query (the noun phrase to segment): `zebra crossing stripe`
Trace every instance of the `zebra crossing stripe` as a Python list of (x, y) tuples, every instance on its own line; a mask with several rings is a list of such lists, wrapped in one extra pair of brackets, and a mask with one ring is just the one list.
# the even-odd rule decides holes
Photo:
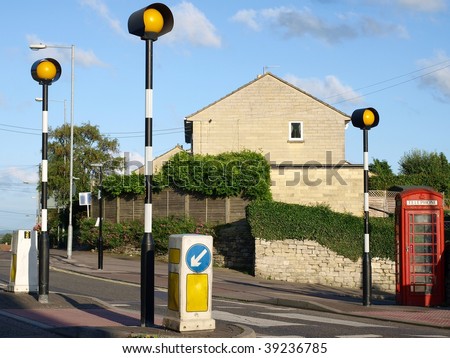
[(213, 319), (248, 325), (262, 327), (269, 327), (292, 326), (301, 326), (305, 324), (287, 322), (283, 321), (279, 321), (268, 319), (253, 317), (246, 316), (234, 314), (222, 311), (218, 311), (214, 310), (212, 313)]
[(261, 314), (291, 319), (301, 320), (306, 321), (331, 324), (348, 326), (355, 327), (376, 327), (389, 328), (391, 327), (361, 322), (345, 320), (329, 318), (325, 317), (319, 317), (310, 315), (291, 313), (273, 312), (275, 313), (263, 313)]

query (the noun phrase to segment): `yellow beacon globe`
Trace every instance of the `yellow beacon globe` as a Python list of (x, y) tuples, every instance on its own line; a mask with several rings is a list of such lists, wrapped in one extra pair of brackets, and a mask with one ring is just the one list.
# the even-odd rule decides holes
[(369, 127), (373, 125), (375, 121), (375, 114), (370, 110), (366, 109), (363, 113), (363, 121), (364, 125)]
[(56, 67), (52, 62), (48, 61), (44, 61), (40, 63), (39, 64), (36, 69), (36, 73), (39, 79), (46, 80), (51, 80), (55, 78), (57, 73), (57, 71)]
[(159, 33), (162, 29), (164, 25), (164, 20), (162, 15), (158, 10), (151, 8), (145, 11), (143, 15), (143, 19), (145, 27), (145, 32), (150, 32)]

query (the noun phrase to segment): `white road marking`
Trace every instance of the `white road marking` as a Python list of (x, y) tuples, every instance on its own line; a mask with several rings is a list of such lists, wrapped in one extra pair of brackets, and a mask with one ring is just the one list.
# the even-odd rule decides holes
[(300, 338), (308, 338), (304, 336), (290, 335), (277, 336), (261, 335), (257, 335), (256, 338), (283, 338), (283, 339), (287, 338), (291, 338), (295, 339)]
[(215, 310), (211, 313), (214, 319), (226, 321), (235, 323), (239, 323), (247, 325), (251, 325), (261, 327), (269, 327), (290, 326), (300, 326), (305, 324), (294, 323), (290, 322), (286, 322), (274, 320), (238, 315), (222, 311), (217, 311)]
[(448, 336), (438, 335), (413, 335), (411, 337), (429, 338), (448, 338)]
[(380, 338), (384, 337), (382, 335), (368, 334), (364, 334), (360, 335), (343, 335), (337, 336), (334, 338)]
[(301, 314), (293, 313), (283, 313), (279, 312), (277, 313), (260, 313), (266, 315), (272, 315), (277, 317), (281, 317), (291, 319), (302, 320), (320, 323), (324, 323), (340, 325), (355, 327), (374, 327), (391, 328), (387, 326), (385, 326), (372, 324), (353, 321), (337, 319), (315, 316)]

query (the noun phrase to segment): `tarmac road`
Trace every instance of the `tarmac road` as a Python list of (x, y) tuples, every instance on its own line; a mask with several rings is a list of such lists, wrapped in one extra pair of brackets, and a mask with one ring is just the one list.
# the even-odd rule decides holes
[[(318, 310), (326, 312), (332, 312), (355, 317), (369, 317), (384, 321), (392, 321), (450, 329), (450, 309), (446, 307), (417, 307), (397, 306), (390, 296), (383, 297), (377, 293), (373, 306), (362, 308), (359, 290), (338, 289), (316, 285), (308, 285), (264, 280), (231, 270), (214, 268), (213, 297), (239, 301)], [(23, 319), (35, 319), (38, 314), (40, 324), (44, 326), (38, 328), (42, 330), (47, 325), (67, 334), (69, 330), (72, 336), (82, 336), (81, 327), (92, 327), (89, 331), (90, 336), (128, 336), (137, 332), (152, 332), (150, 327), (139, 327), (139, 316), (122, 311), (118, 312), (117, 307), (105, 307), (94, 300), (84, 302), (76, 297), (52, 294), (51, 303), (43, 308), (31, 295), (21, 295), (0, 291), (0, 312), (2, 319), (14, 316)], [(50, 260), (52, 270), (61, 270), (118, 281), (125, 281), (137, 284), (140, 280), (140, 259), (105, 255), (104, 270), (97, 270), (97, 254), (89, 252), (74, 252), (71, 260), (66, 260), (64, 251), (52, 250)], [(218, 328), (213, 334), (228, 337), (251, 335), (253, 330), (238, 324), (234, 325), (218, 319)], [(155, 287), (167, 288), (167, 263), (157, 262), (155, 269)], [(8, 272), (10, 254), (3, 252), (0, 256), (0, 267)], [(0, 279), (4, 282), (9, 278), (2, 275)], [(2, 326), (0, 331), (7, 331), (9, 327)], [(37, 334), (38, 332), (30, 332), (29, 335)], [(212, 336), (205, 333), (199, 336)], [(15, 306), (8, 306), (8, 301), (10, 305), (14, 302)], [(162, 318), (158, 316), (156, 324)], [(64, 312), (64, 320), (60, 317)]]

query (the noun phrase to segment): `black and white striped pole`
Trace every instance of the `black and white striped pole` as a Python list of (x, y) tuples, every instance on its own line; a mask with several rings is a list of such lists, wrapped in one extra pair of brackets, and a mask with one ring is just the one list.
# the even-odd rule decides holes
[(49, 242), (48, 227), (47, 202), (48, 164), (48, 86), (59, 79), (61, 72), (61, 66), (57, 61), (51, 58), (47, 58), (36, 61), (32, 66), (31, 71), (32, 78), (38, 82), (42, 87), (42, 152), (41, 175), (41, 230), (39, 238), (39, 291), (39, 295), (38, 299), (40, 303), (48, 303), (49, 285)]
[(138, 36), (146, 42), (145, 75), (145, 162), (144, 166), (145, 186), (144, 220), (144, 235), (141, 246), (141, 326), (146, 327), (154, 325), (154, 283), (155, 269), (154, 265), (155, 249), (155, 245), (152, 233), (152, 189), (151, 185), (153, 173), (152, 125), (153, 113), (153, 42), (163, 35), (171, 31), (173, 27), (173, 16), (171, 11), (166, 5), (159, 3), (155, 3), (133, 13), (129, 18), (128, 23), (128, 27), (129, 33)]
[(103, 238), (102, 234), (103, 220), (103, 198), (102, 194), (103, 184), (103, 163), (95, 163), (90, 165), (95, 168), (99, 168), (99, 174), (98, 193), (98, 197), (97, 195), (99, 207), (98, 226), (99, 227), (97, 244), (98, 252), (98, 270), (103, 270)]
[(369, 220), (369, 170), (368, 143), (368, 131), (372, 128), (377, 126), (379, 122), (379, 116), (377, 111), (373, 108), (362, 108), (354, 111), (351, 118), (352, 123), (354, 126), (363, 130), (363, 147), (364, 181), (364, 243), (362, 275), (363, 283), (363, 305), (368, 307), (371, 303), (371, 293), (372, 279), (371, 270), (370, 243)]

